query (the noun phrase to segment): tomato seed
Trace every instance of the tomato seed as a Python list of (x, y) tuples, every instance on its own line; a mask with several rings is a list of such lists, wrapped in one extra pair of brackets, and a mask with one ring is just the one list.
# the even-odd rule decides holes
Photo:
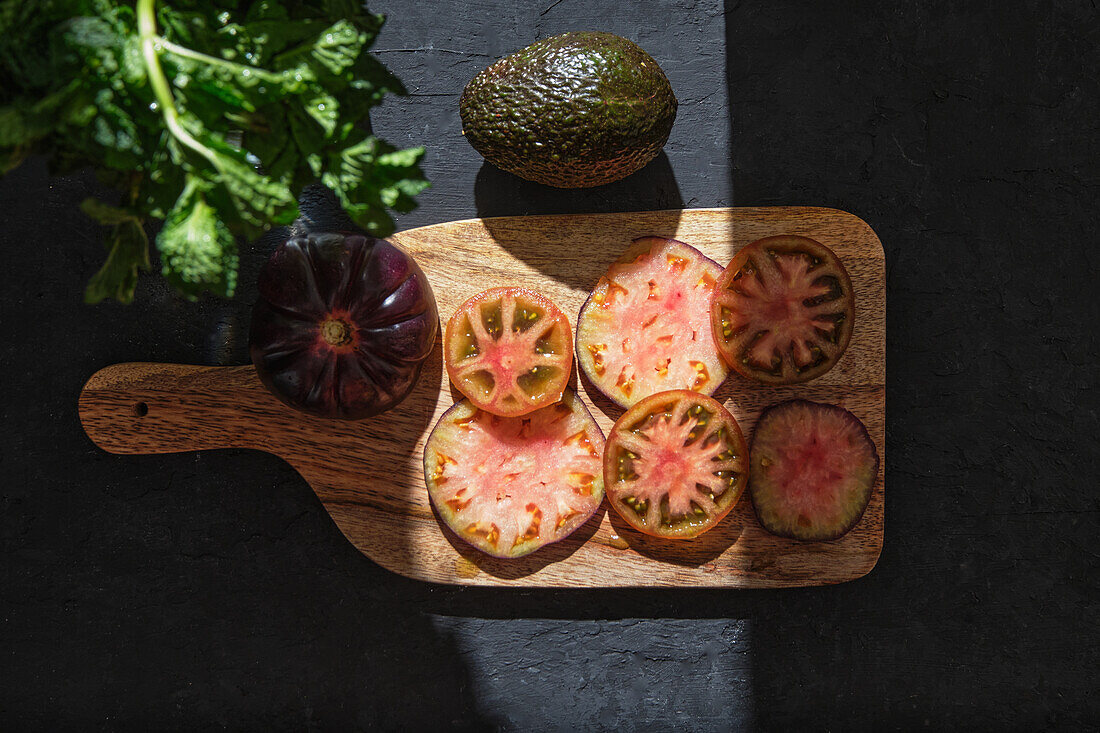
[(674, 271), (681, 271), (686, 268), (688, 261), (686, 258), (670, 255), (666, 257), (671, 269)]
[(709, 382), (710, 376), (706, 366), (702, 362), (694, 361), (689, 361), (689, 365), (695, 370), (697, 375), (694, 381), (692, 389), (697, 390)]

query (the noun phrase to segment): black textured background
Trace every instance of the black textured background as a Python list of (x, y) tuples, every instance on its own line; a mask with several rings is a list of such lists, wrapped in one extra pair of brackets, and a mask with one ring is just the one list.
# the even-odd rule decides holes
[[(153, 457), (115, 457), (93, 448), (76, 421), (76, 397), (85, 378), (103, 365), (130, 359), (227, 364), (246, 362), (245, 329), (262, 251), (244, 257), (241, 294), (233, 301), (180, 302), (152, 277), (139, 286), (139, 305), (83, 307), (80, 290), (103, 258), (99, 232), (75, 208), (96, 187), (90, 175), (51, 180), (38, 160), (0, 181), (0, 360), (0, 486), (0, 729), (431, 729), (456, 728), (653, 730), (806, 729), (1094, 729), (1100, 722), (1098, 549), (1097, 298), (1100, 167), (1100, 25), (1095, 2), (797, 2), (546, 0), (538, 4), (488, 0), (405, 3), (389, 0), (372, 5), (391, 16), (376, 48), (410, 88), (411, 98), (391, 101), (374, 117), (375, 130), (397, 144), (426, 144), (431, 188), (402, 228), (473, 216), (732, 205), (811, 204), (843, 208), (868, 220), (885, 244), (888, 273), (887, 543), (877, 568), (866, 578), (836, 587), (770, 592), (494, 591), (429, 586), (388, 574), (346, 544), (304, 481), (274, 456), (238, 451)], [(665, 154), (632, 179), (590, 192), (560, 192), (522, 182), (485, 166), (460, 136), (456, 98), (465, 82), (494, 58), (550, 34), (575, 29), (608, 30), (637, 40), (667, 71), (682, 106)]]

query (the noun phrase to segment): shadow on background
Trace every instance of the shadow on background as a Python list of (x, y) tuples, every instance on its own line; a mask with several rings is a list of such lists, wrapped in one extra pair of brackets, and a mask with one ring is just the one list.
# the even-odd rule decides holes
[[(1081, 414), (1080, 396), (1095, 379), (1095, 338), (1068, 314), (1095, 313), (1092, 255), (1096, 185), (1094, 64), (1093, 10), (1058, 7), (742, 3), (726, 0), (726, 55), (732, 134), (730, 178), (738, 205), (813, 204), (849, 210), (874, 225), (887, 250), (889, 291), (886, 540), (879, 566), (866, 577), (840, 586), (777, 591), (674, 589), (540, 590), (441, 587), (398, 578), (363, 558), (336, 530), (296, 473), (274, 457), (247, 451), (140, 457), (114, 457), (91, 447), (76, 421), (76, 396), (88, 375), (106, 363), (147, 359), (186, 362), (205, 351), (211, 323), (247, 323), (263, 250), (242, 251), (241, 294), (233, 301), (182, 302), (156, 278), (142, 278), (136, 307), (81, 307), (79, 293), (104, 256), (100, 231), (77, 211), (79, 200), (99, 191), (91, 174), (48, 180), (40, 160), (0, 182), (5, 225), (0, 352), (12, 378), (0, 385), (8, 412), (21, 419), (4, 444), (3, 551), (10, 570), (3, 584), (7, 678), (0, 702), (8, 727), (86, 727), (108, 719), (152, 727), (192, 727), (195, 720), (335, 729), (483, 727), (461, 651), (429, 615), (478, 619), (661, 619), (607, 652), (614, 660), (637, 652), (640, 679), (650, 651), (674, 660), (681, 649), (667, 637), (720, 626), (674, 624), (676, 619), (747, 619), (751, 628), (752, 686), (761, 728), (788, 729), (805, 723), (844, 728), (1086, 728), (1097, 720), (1095, 598), (1096, 493), (1081, 489), (1098, 453), (1093, 419)], [(675, 187), (655, 194), (669, 161), (660, 158), (631, 179), (597, 190), (557, 193), (483, 167), (475, 186), (481, 216), (675, 208), (683, 204)], [(231, 337), (217, 363), (247, 362), (246, 329), (226, 327)], [(567, 647), (586, 673), (584, 646)], [(497, 652), (489, 623), (486, 659)], [(1005, 410), (1007, 393), (1021, 409)]]
[(477, 215), (481, 217), (552, 214), (583, 214), (611, 212), (676, 210), (683, 208), (683, 200), (667, 155), (662, 151), (655, 159), (637, 172), (621, 180), (599, 187), (579, 189), (560, 189), (532, 182), (501, 170), (484, 161), (477, 175), (475, 185), (475, 199)]
[[(766, 10), (733, 0), (725, 0), (726, 72), (731, 138), (729, 181), (735, 206), (802, 205), (832, 206), (866, 216), (873, 168), (882, 164), (875, 154), (883, 104), (909, 91), (897, 80), (887, 80), (898, 68), (882, 35), (889, 14), (881, 9), (804, 4), (769, 4)], [(903, 721), (882, 706), (893, 694), (880, 682), (905, 663), (881, 653), (908, 633), (919, 634), (923, 644), (925, 628), (896, 625), (888, 631), (887, 615), (918, 617), (901, 609), (907, 603), (922, 604), (911, 578), (896, 578), (886, 549), (876, 570), (862, 578), (839, 586), (749, 593), (746, 611), (752, 618), (751, 661), (753, 695), (758, 724), (765, 728), (797, 728), (812, 720), (849, 721), (840, 727), (875, 727), (875, 721)], [(734, 373), (721, 392), (754, 387)], [(915, 181), (902, 169), (891, 183), (911, 191)], [(905, 522), (894, 523), (892, 514), (885, 523), (894, 535)], [(736, 230), (730, 230), (730, 241), (746, 243)], [(890, 484), (887, 502), (899, 487)]]
[[(477, 211), (489, 233), (509, 253), (546, 276), (577, 290), (590, 290), (612, 262), (626, 249), (633, 235), (627, 231), (601, 231), (597, 225), (579, 215), (631, 211), (653, 211), (661, 213), (653, 217), (645, 234), (672, 237), (676, 232), (683, 202), (667, 156), (662, 152), (649, 165), (623, 180), (604, 186), (586, 189), (559, 189), (534, 183), (505, 172), (485, 162), (478, 172), (475, 188)], [(566, 218), (542, 223), (513, 217), (564, 214)]]
[[(77, 395), (88, 376), (107, 364), (131, 361), (192, 363), (208, 352), (213, 325), (223, 339), (214, 363), (247, 364), (247, 326), (255, 296), (255, 274), (270, 252), (269, 245), (242, 249), (241, 294), (233, 300), (186, 301), (170, 292), (159, 278), (142, 277), (134, 306), (81, 304), (82, 288), (104, 258), (102, 231), (79, 211), (79, 201), (92, 194), (111, 200), (90, 171), (50, 178), (41, 159), (32, 159), (0, 180), (0, 208), (9, 213), (0, 240), (9, 256), (0, 280), (0, 361), (5, 365), (4, 404), (19, 420), (18, 430), (5, 431), (2, 530), (5, 659), (0, 665), (0, 727), (17, 730), (102, 727), (182, 729), (217, 727), (420, 730), (484, 729), (497, 723), (479, 710), (464, 657), (451, 633), (392, 596), (389, 574), (360, 555), (339, 533), (301, 477), (285, 461), (257, 451), (233, 450), (148, 456), (115, 456), (98, 449), (85, 437), (77, 415)], [(18, 245), (38, 241), (44, 249)], [(64, 331), (80, 338), (56, 339)]]
[[(1096, 238), (1077, 235), (1096, 226), (1083, 212), (1095, 210), (1096, 154), (1096, 78), (1095, 10), (1083, 5), (968, 4), (948, 8), (926, 4), (745, 3), (725, 0), (726, 68), (731, 130), (730, 181), (736, 205), (818, 205), (850, 211), (873, 225), (886, 248), (888, 293), (885, 545), (877, 567), (865, 578), (836, 587), (751, 594), (753, 692), (761, 727), (784, 729), (830, 719), (841, 728), (930, 728), (1075, 727), (1100, 715), (1094, 694), (1097, 629), (1084, 630), (1077, 620), (1095, 612), (1096, 601), (1087, 601), (1081, 552), (1095, 544), (1095, 502), (1081, 500), (1080, 460), (1095, 466), (1096, 439), (1082, 440), (1068, 407), (1079, 393), (1085, 362), (1063, 357), (1089, 351), (1071, 317), (1056, 325), (1047, 303), (1014, 294), (1018, 282), (1034, 292), (1058, 292), (1063, 314), (1079, 311), (1096, 273), (1069, 265)], [(1041, 340), (1017, 337), (1030, 323), (1045, 335)], [(1044, 374), (1041, 395), (1034, 393), (1035, 374)], [(1011, 451), (1024, 438), (1035, 450)], [(1034, 243), (1059, 241), (1054, 250)]]

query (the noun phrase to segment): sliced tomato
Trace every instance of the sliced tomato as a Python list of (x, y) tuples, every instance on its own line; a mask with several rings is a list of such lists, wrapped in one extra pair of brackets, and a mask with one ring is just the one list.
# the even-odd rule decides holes
[(837, 406), (794, 399), (771, 407), (761, 414), (755, 429), (751, 451), (750, 492), (756, 514), (764, 528), (776, 535), (805, 540), (828, 540), (842, 536), (857, 524), (867, 507), (878, 471), (878, 453), (863, 423), (850, 412)]
[(597, 511), (604, 493), (602, 458), (603, 433), (574, 392), (566, 390), (560, 402), (521, 417), (507, 418), (490, 414), (466, 400), (459, 401), (440, 418), (424, 447), (424, 472), (429, 495), (441, 518), (457, 535), (484, 552), (497, 557), (512, 558), (526, 555), (545, 545), (563, 539), (586, 522)]
[(717, 350), (709, 320), (711, 297), (722, 267), (691, 246), (676, 240), (654, 237), (637, 238), (621, 258), (614, 263), (600, 280), (581, 310), (577, 328), (577, 360), (592, 383), (611, 400), (626, 408), (654, 393), (675, 389), (686, 389), (707, 394), (713, 393), (729, 373)]
[(773, 236), (753, 242), (740, 250), (719, 278), (711, 309), (713, 333), (720, 352), (727, 363), (744, 376), (767, 384), (789, 384), (803, 382), (822, 375), (835, 365), (848, 345), (854, 325), (854, 295), (848, 273), (834, 253), (818, 241), (800, 236)]
[(460, 306), (447, 324), (445, 339), (446, 368), (453, 385), (477, 407), (500, 416), (522, 415), (558, 401), (567, 385), (572, 368), (573, 346), (569, 320), (550, 300), (533, 291), (516, 287), (488, 289), (471, 298)]
[(610, 504), (627, 523), (644, 533), (667, 538), (693, 538), (715, 526), (733, 507), (746, 486), (748, 449), (738, 423), (724, 406), (712, 398), (687, 390), (675, 390), (656, 394), (642, 400), (626, 411), (615, 424), (605, 447), (604, 462), (604, 479)]

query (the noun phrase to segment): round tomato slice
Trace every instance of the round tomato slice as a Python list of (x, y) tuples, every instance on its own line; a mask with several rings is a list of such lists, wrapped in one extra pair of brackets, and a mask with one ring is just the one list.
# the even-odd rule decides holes
[(588, 378), (604, 395), (625, 408), (654, 393), (676, 389), (686, 389), (707, 394), (713, 393), (729, 373), (717, 350), (709, 320), (711, 297), (722, 267), (691, 246), (676, 240), (654, 237), (638, 238), (601, 279), (580, 311), (577, 329), (577, 359)]
[(536, 292), (516, 287), (489, 289), (471, 298), (460, 306), (447, 324), (445, 336), (446, 369), (453, 385), (477, 407), (499, 416), (516, 416), (526, 414), (560, 400), (570, 376), (573, 356), (572, 336), (568, 319), (551, 301)]
[(490, 555), (505, 558), (521, 557), (545, 545), (563, 539), (586, 522), (597, 511), (604, 493), (601, 452), (604, 434), (573, 391), (566, 390), (560, 402), (521, 417), (505, 418), (480, 410), (467, 399), (457, 403), (442, 415), (424, 446), (424, 472), (430, 498), (443, 521), (461, 538)]
[(628, 524), (647, 534), (669, 538), (693, 538), (715, 526), (735, 505), (746, 485), (748, 448), (738, 423), (724, 406), (712, 398), (687, 390), (677, 390), (655, 394), (637, 403), (621, 416), (612, 429), (604, 452), (604, 479), (610, 504)]
[(857, 524), (869, 503), (879, 464), (877, 451), (862, 422), (850, 412), (838, 406), (793, 399), (770, 407), (761, 414), (755, 429), (751, 451), (750, 492), (756, 514), (764, 528), (775, 535), (804, 540), (829, 540), (842, 536)]
[(794, 384), (821, 376), (835, 365), (849, 344), (854, 324), (854, 296), (849, 275), (834, 253), (824, 245), (810, 238), (798, 236), (773, 236), (753, 242), (740, 250), (719, 278), (711, 308), (711, 318), (714, 336), (723, 359), (743, 376), (768, 384)]

